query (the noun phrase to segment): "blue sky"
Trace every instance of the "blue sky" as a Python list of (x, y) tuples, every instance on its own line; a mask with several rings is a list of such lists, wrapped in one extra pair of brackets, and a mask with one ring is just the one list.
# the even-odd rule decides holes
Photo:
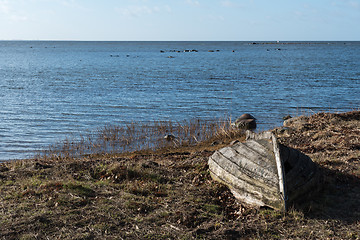
[(326, 41), (337, 40), (360, 40), (360, 0), (0, 0), (0, 40), (89, 40), (148, 41), (155, 40), (164, 41), (168, 40), (193, 41), (219, 41), (223, 40), (236, 41), (259, 41), (322, 40)]

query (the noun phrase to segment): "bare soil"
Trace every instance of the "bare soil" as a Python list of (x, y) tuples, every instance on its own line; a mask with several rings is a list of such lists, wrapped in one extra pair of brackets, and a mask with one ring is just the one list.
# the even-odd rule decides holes
[(62, 159), (54, 160), (34, 159), (0, 163), (0, 239), (360, 239), (360, 111), (339, 114), (319, 113), (308, 117), (302, 116), (285, 128), (278, 128), (274, 130), (283, 144), (298, 149), (308, 155), (319, 165), (324, 175), (321, 191), (300, 207), (294, 207), (284, 214), (270, 209), (260, 209), (237, 202), (226, 187), (212, 180), (209, 174), (207, 164), (208, 158), (215, 150), (224, 146), (234, 139), (224, 139), (216, 142), (208, 141), (192, 147), (170, 148), (157, 151), (141, 151), (120, 155), (90, 156), (79, 159)]

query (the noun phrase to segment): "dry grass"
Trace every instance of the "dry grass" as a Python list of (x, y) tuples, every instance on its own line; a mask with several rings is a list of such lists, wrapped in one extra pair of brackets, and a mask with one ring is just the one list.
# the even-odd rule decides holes
[[(332, 170), (337, 170), (343, 173), (360, 177), (359, 161), (360, 161), (360, 111), (354, 111), (340, 114), (328, 113), (320, 113), (306, 117), (306, 116), (299, 117), (288, 129), (282, 130), (277, 130), (283, 143), (291, 147), (298, 149), (308, 155), (318, 163)], [(297, 122), (302, 122), (302, 124), (298, 124)]]
[[(231, 118), (223, 119), (205, 120), (195, 119), (188, 121), (179, 122), (165, 121), (156, 121), (150, 124), (142, 123), (132, 123), (125, 126), (113, 126), (109, 125), (92, 132), (76, 137), (68, 138), (49, 147), (49, 149), (42, 152), (35, 157), (39, 159), (57, 159), (81, 157), (89, 155), (97, 155), (123, 153), (144, 150), (148, 151), (169, 148), (190, 147), (198, 144), (202, 142), (230, 139), (240, 135), (244, 132), (231, 127)], [(170, 134), (176, 138), (170, 140), (165, 139), (164, 136)]]
[[(207, 164), (208, 157), (216, 150), (236, 138), (244, 139), (239, 135), (232, 135), (227, 131), (213, 139), (193, 145), (174, 146), (148, 151), (141, 151), (124, 154), (98, 154), (88, 155), (82, 158), (46, 158), (30, 160), (14, 161), (0, 164), (0, 239), (359, 239), (360, 219), (358, 156), (360, 150), (355, 147), (358, 140), (359, 112), (341, 115), (319, 114), (308, 117), (305, 124), (286, 130), (278, 130), (282, 142), (307, 152), (317, 162), (321, 165), (326, 176), (326, 186), (309, 204), (310, 208), (304, 210), (295, 208), (285, 214), (268, 209), (257, 209), (237, 202), (226, 187), (213, 181), (209, 175)], [(328, 129), (334, 132), (331, 137), (327, 136)], [(336, 131), (344, 131), (344, 134), (335, 135)], [(321, 141), (327, 144), (320, 149)]]

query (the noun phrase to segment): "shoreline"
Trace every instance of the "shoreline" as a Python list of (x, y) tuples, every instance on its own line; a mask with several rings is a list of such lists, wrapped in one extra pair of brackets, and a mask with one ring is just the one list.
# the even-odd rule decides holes
[[(115, 238), (134, 239), (233, 239), (241, 238), (252, 239), (359, 239), (360, 213), (360, 110), (338, 114), (332, 113), (318, 113), (308, 116), (300, 116), (286, 127), (279, 127), (274, 129), (281, 143), (299, 150), (312, 158), (322, 170), (325, 178), (324, 189), (308, 202), (308, 207), (303, 209), (294, 207), (286, 215), (270, 209), (258, 209), (236, 201), (228, 189), (212, 180), (208, 173), (207, 160), (215, 150), (227, 145), (232, 139), (225, 139), (216, 143), (210, 141), (193, 146), (156, 151), (141, 151), (117, 155), (89, 156), (83, 159), (37, 160), (22, 160), (0, 163), (0, 205), (3, 212), (0, 218), (0, 239), (58, 238), (63, 239), (111, 239)], [(233, 136), (236, 140), (241, 136)]]
[[(51, 151), (55, 148), (61, 148), (65, 142), (70, 141), (79, 142), (80, 138), (81, 139), (87, 138), (97, 132), (88, 130), (87, 132), (81, 133), (76, 137), (71, 135), (55, 143), (48, 145), (42, 149), (34, 150), (34, 152), (30, 154), (27, 154), (27, 157), (19, 158), (4, 159), (0, 159), (0, 164), (13, 161), (32, 160), (41, 158), (39, 156), (49, 151)], [(181, 122), (174, 122), (170, 120), (166, 121), (155, 121), (151, 124), (143, 123), (142, 122), (125, 125), (122, 127), (135, 127), (132, 125), (148, 128), (152, 126), (152, 124), (162, 123), (169, 124), (180, 124), (186, 126), (186, 124), (193, 124), (190, 122), (194, 121), (213, 122), (213, 123), (221, 121), (231, 121), (231, 117), (223, 117), (225, 118), (213, 119), (212, 120), (206, 119), (196, 119), (184, 120)], [(337, 114), (345, 114), (349, 112), (359, 111), (360, 110), (345, 111), (335, 111), (335, 110), (328, 112), (327, 111), (315, 112), (310, 109), (306, 111), (301, 110), (301, 115), (297, 115), (300, 113), (296, 113), (296, 117), (293, 117), (294, 119), (299, 117), (308, 116), (320, 113)], [(100, 149), (96, 149), (93, 153), (90, 152), (84, 155), (97, 155), (102, 154), (109, 155), (113, 154), (111, 151), (97, 152)], [(284, 126), (275, 126), (266, 130), (262, 129), (257, 131), (255, 132), (270, 131)], [(106, 126), (97, 129), (97, 131), (106, 131), (112, 125)], [(124, 152), (131, 152), (131, 149), (127, 149), (122, 152), (120, 150), (114, 154), (121, 154)], [(134, 151), (145, 150), (146, 147), (142, 148), (133, 150)], [(121, 126), (114, 125), (113, 128), (120, 128)], [(77, 146), (84, 148), (90, 148), (87, 146)], [(153, 140), (153, 144), (157, 140)], [(80, 158), (83, 156), (79, 156), (76, 158)], [(166, 135), (166, 132), (161, 134)], [(160, 135), (159, 139), (162, 137)], [(92, 142), (88, 144), (93, 144)], [(146, 146), (146, 144), (143, 145)]]

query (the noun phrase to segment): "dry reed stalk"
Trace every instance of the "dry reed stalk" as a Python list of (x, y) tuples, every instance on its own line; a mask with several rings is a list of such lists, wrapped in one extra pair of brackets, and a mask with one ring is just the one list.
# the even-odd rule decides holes
[[(207, 120), (195, 119), (181, 122), (163, 121), (156, 121), (152, 123), (137, 123), (132, 122), (125, 126), (107, 125), (85, 135), (78, 137), (67, 138), (63, 141), (50, 146), (48, 150), (42, 152), (41, 157), (48, 158), (67, 158), (80, 157), (84, 155), (95, 154), (116, 153), (127, 152), (150, 149), (148, 150), (155, 150), (166, 147), (192, 146), (210, 139), (219, 138), (231, 138), (240, 134), (238, 130), (231, 127), (231, 118), (226, 119), (221, 119)], [(163, 138), (167, 133), (176, 136), (175, 140), (167, 141)]]

